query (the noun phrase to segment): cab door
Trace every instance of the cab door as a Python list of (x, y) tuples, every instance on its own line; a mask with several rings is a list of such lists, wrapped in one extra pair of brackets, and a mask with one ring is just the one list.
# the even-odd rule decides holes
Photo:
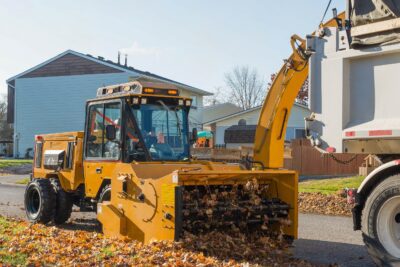
[[(115, 169), (116, 163), (121, 160), (121, 109), (121, 100), (112, 100), (114, 101), (102, 102), (103, 103), (94, 102), (87, 107), (86, 134), (84, 158), (85, 193), (87, 197), (95, 198), (100, 192), (102, 185), (110, 182)], [(110, 130), (110, 125), (115, 133), (115, 137), (112, 141), (107, 138), (107, 130)]]

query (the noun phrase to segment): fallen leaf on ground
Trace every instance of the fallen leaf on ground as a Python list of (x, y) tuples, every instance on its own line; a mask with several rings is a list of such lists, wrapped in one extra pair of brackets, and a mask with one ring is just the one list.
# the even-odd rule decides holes
[(352, 204), (348, 204), (346, 198), (338, 194), (327, 195), (320, 193), (299, 193), (298, 201), (299, 205), (299, 211), (306, 213), (315, 213), (328, 215), (351, 216), (351, 210), (354, 206)]

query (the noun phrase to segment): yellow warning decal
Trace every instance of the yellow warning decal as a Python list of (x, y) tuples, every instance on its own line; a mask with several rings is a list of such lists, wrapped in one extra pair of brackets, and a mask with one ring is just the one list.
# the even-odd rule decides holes
[(175, 185), (173, 184), (162, 184), (161, 200), (164, 205), (169, 205), (173, 206), (175, 203)]

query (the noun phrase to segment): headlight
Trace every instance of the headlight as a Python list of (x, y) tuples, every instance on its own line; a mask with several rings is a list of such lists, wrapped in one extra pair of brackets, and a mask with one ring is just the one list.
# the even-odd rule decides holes
[(135, 105), (139, 104), (139, 98), (135, 97), (134, 99), (133, 97), (133, 104), (137, 104)]
[(185, 103), (186, 106), (190, 106), (191, 105), (191, 101), (190, 100), (186, 100)]
[(141, 98), (141, 104), (147, 104), (147, 98)]
[(182, 105), (180, 106), (184, 105), (184, 100), (183, 99), (179, 99), (178, 101), (178, 105)]

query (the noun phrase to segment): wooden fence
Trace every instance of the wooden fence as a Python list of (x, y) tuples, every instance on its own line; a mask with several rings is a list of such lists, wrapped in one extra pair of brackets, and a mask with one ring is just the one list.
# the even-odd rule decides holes
[(359, 173), (359, 168), (364, 162), (367, 155), (363, 154), (336, 153), (332, 155), (328, 154), (323, 154), (311, 146), (309, 140), (305, 139), (301, 139), (292, 141), (291, 148), (291, 158), (285, 158), (285, 168), (290, 169), (297, 170), (301, 176), (316, 176), (331, 175), (335, 176), (344, 175), (355, 175)]
[[(309, 140), (305, 139), (300, 139), (296, 140), (293, 140), (290, 146), (285, 146), (284, 168), (290, 169), (298, 171), (301, 176), (331, 176), (354, 175), (359, 174), (359, 167), (363, 164), (364, 160), (367, 155), (363, 154), (344, 154), (336, 153), (332, 155), (328, 154), (323, 154), (311, 146)], [(252, 155), (252, 149), (250, 148), (233, 149), (219, 148), (195, 148), (192, 153), (199, 159), (216, 161), (239, 162), (241, 158), (247, 155)]]

